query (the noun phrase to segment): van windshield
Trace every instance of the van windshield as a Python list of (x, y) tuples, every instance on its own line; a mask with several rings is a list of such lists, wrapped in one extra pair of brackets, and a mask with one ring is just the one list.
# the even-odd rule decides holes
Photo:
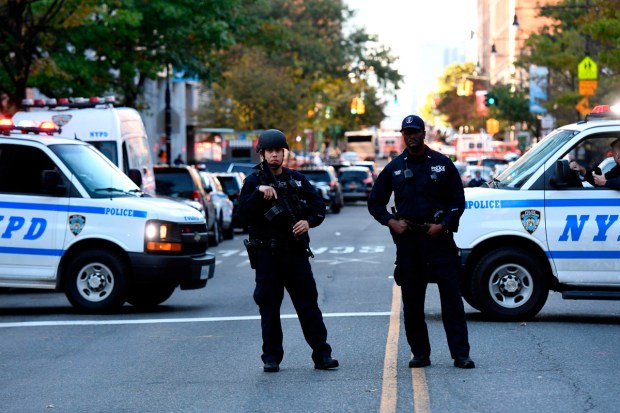
[(494, 181), (496, 187), (506, 189), (520, 189), (541, 166), (552, 156), (556, 153), (556, 149), (562, 146), (579, 131), (559, 129), (552, 132), (548, 135), (535, 146), (518, 159), (515, 163), (499, 175)]
[(91, 198), (104, 198), (141, 195), (141, 191), (126, 175), (97, 150), (93, 147), (89, 145), (58, 144), (49, 147), (64, 163), (79, 181), (89, 194)]

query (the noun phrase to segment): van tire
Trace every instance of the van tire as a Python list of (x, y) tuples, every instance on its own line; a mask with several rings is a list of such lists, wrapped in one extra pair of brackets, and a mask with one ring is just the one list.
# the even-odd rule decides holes
[(499, 248), (489, 252), (482, 257), (474, 269), (471, 287), (472, 299), (483, 313), (495, 319), (510, 321), (528, 319), (536, 315), (543, 307), (548, 297), (549, 289), (547, 279), (541, 269), (542, 265), (530, 254), (520, 248)]
[(154, 307), (166, 301), (174, 292), (176, 288), (176, 284), (168, 285), (170, 284), (157, 284), (153, 285), (139, 284), (133, 286), (126, 301), (135, 307), (146, 308)]
[(64, 291), (71, 304), (80, 309), (90, 312), (112, 311), (122, 306), (125, 301), (128, 288), (128, 266), (123, 258), (114, 252), (102, 250), (88, 250), (80, 253), (72, 258), (68, 264), (64, 277)]

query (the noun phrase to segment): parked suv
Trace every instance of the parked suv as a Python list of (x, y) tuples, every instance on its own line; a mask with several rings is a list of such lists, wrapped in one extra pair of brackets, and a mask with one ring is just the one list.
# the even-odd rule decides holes
[(336, 174), (335, 169), (331, 166), (305, 166), (297, 170), (301, 173), (310, 181), (320, 194), (326, 194), (325, 201), (331, 212), (335, 213), (339, 213), (344, 203), (342, 188)]
[(209, 235), (209, 244), (216, 246), (219, 244), (220, 236), (220, 231), (216, 217), (215, 206), (210, 190), (207, 190), (204, 186), (198, 171), (194, 168), (189, 166), (155, 166), (156, 194), (180, 200), (185, 199), (189, 199), (197, 202), (202, 206), (207, 222), (207, 227)]
[(373, 184), (373, 179), (371, 171), (366, 166), (352, 166), (350, 167), (344, 167), (339, 170), (339, 180), (342, 186), (343, 196), (346, 201), (356, 201), (358, 200), (367, 201), (370, 195)]
[(215, 172), (214, 174), (220, 182), (224, 191), (232, 202), (233, 204), (233, 211), (232, 222), (233, 228), (237, 228), (246, 229), (240, 221), (239, 214), (239, 198), (245, 175), (240, 172)]

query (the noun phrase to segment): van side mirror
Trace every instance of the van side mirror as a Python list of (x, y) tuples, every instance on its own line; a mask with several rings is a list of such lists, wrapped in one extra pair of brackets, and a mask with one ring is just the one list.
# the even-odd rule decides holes
[(129, 177), (138, 187), (142, 189), (142, 175), (139, 169), (130, 169), (128, 175)]
[(41, 178), (41, 185), (43, 193), (52, 195), (57, 196), (62, 196), (66, 194), (67, 188), (63, 184), (61, 177), (60, 172), (53, 170), (43, 170)]

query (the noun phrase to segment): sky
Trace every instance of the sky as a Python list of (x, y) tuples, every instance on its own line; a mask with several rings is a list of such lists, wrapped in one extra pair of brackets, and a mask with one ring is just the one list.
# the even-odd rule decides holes
[(399, 91), (397, 103), (391, 101), (386, 110), (388, 117), (381, 126), (385, 128), (400, 127), (400, 121), (409, 114), (417, 114), (428, 93), (437, 89), (437, 78), (445, 69), (445, 49), (458, 49), (458, 55), (463, 56), (466, 61), (475, 61), (475, 39), (471, 39), (471, 32), (476, 30), (476, 0), (344, 0), (348, 7), (357, 12), (351, 23), (359, 27), (365, 27), (367, 32), (378, 35), (379, 42), (391, 48), (393, 52), (399, 59), (396, 64), (399, 71), (404, 77), (404, 83)]

